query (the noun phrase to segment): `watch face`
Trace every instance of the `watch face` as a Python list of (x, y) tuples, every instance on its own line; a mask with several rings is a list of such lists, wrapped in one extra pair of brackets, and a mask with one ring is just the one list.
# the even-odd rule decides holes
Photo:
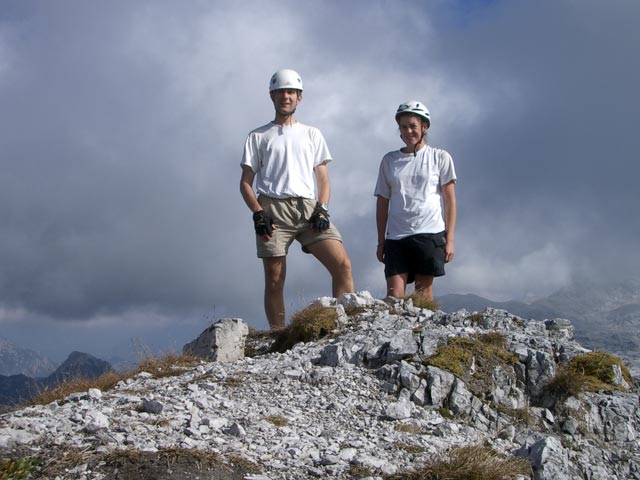
[(320, 204), (320, 208), (326, 212), (328, 211), (328, 205), (326, 204)]

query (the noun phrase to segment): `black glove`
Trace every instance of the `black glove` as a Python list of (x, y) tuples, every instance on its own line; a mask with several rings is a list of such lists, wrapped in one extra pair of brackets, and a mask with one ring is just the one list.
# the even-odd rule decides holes
[(273, 233), (273, 229), (274, 223), (271, 217), (267, 216), (263, 210), (254, 213), (253, 218), (254, 226), (256, 234), (260, 236), (266, 235), (270, 235)]
[(319, 206), (316, 206), (311, 217), (310, 217), (309, 221), (313, 229), (322, 231), (327, 230), (330, 226), (329, 213), (323, 209)]

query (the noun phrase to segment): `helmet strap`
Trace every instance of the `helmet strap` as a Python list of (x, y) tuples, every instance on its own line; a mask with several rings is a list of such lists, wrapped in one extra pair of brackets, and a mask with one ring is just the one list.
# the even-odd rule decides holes
[(422, 133), (420, 140), (414, 145), (413, 152), (413, 156), (416, 158), (418, 145), (420, 145), (425, 137), (426, 135), (426, 130), (424, 129), (423, 128)]

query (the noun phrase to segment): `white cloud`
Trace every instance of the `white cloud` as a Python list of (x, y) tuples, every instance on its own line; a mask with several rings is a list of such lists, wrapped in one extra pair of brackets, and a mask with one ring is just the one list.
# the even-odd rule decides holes
[(502, 259), (498, 256), (487, 256), (484, 252), (472, 249), (468, 249), (457, 259), (457, 263), (450, 266), (454, 276), (453, 285), (449, 284), (448, 288), (454, 292), (467, 293), (473, 293), (497, 301), (501, 301), (513, 299), (528, 299), (548, 295), (559, 289), (568, 285), (572, 278), (572, 269), (567, 259), (567, 255), (560, 246), (548, 243), (538, 250), (527, 252), (518, 259)]

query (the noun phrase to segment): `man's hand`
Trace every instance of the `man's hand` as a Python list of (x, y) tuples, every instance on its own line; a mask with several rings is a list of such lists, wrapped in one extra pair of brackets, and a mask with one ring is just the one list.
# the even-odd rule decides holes
[(275, 227), (274, 223), (271, 217), (267, 216), (263, 210), (258, 211), (253, 214), (253, 219), (255, 231), (257, 235), (270, 240), (272, 234)]
[(328, 211), (324, 210), (320, 206), (316, 206), (308, 222), (311, 224), (312, 229), (322, 231), (327, 230), (330, 226), (329, 215)]

